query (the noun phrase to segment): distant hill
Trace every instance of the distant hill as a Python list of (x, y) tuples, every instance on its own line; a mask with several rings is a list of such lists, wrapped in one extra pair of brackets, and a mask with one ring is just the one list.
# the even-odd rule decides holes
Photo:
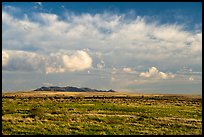
[(113, 90), (112, 89), (108, 90), (100, 90), (88, 88), (81, 88), (68, 86), (66, 87), (51, 86), (49, 87), (43, 87), (33, 90), (36, 91), (58, 91), (73, 92), (117, 92)]

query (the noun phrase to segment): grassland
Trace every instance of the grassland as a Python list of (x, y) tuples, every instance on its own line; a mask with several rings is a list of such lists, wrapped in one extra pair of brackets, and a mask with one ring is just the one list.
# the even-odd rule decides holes
[(130, 94), (118, 92), (112, 93), (97, 93), (75, 92), (20, 92), (16, 93), (3, 93), (2, 98), (2, 134), (7, 135), (22, 135), (26, 134), (31, 135), (41, 135), (39, 134), (48, 135), (65, 135), (120, 135), (167, 135), (202, 135), (202, 100), (201, 96), (183, 95), (164, 95), (160, 94), (156, 95), (151, 94), (147, 95), (137, 94)]

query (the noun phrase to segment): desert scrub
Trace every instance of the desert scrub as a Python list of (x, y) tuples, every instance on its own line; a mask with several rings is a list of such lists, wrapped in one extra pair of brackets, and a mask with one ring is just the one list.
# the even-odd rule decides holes
[(149, 97), (145, 96), (129, 97), (125, 98), (109, 97), (107, 98), (104, 96), (100, 98), (96, 96), (87, 98), (85, 97), (73, 97), (63, 96), (59, 98), (51, 97), (47, 96), (39, 98), (38, 97), (22, 98), (19, 95), (14, 98), (2, 98), (2, 133), (10, 135), (22, 135), (26, 134), (31, 135), (36, 135), (40, 134), (47, 135), (68, 135), (72, 134), (79, 135), (79, 134), (86, 135), (143, 135), (145, 134), (152, 135), (197, 135), (202, 134), (202, 102), (201, 98), (172, 97), (172, 96)]
[(30, 111), (29, 117), (33, 118), (40, 117), (38, 118), (43, 119), (45, 116), (45, 109), (43, 107), (39, 106), (33, 106), (31, 107), (29, 113)]

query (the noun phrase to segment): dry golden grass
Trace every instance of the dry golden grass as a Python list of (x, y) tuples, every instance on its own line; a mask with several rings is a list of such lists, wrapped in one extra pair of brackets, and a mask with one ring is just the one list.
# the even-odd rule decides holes
[(147, 97), (164, 96), (180, 96), (188, 98), (202, 98), (202, 96), (200, 95), (182, 94), (148, 94), (136, 93), (118, 92), (70, 92), (46, 91), (29, 91), (25, 92), (25, 91), (23, 92), (5, 92), (1, 95), (4, 97), (9, 97), (13, 96), (22, 97), (50, 97), (59, 96), (63, 96), (70, 97), (68, 96), (79, 97), (92, 97), (96, 96), (109, 97), (129, 97), (140, 96)]

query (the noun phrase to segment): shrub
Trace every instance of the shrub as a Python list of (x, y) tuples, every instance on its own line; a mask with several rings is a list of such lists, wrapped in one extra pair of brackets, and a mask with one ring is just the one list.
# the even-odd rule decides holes
[(33, 118), (37, 117), (42, 118), (45, 116), (44, 113), (44, 109), (39, 106), (40, 107), (35, 106), (31, 109), (30, 110), (30, 115), (29, 116)]
[(2, 115), (8, 114), (12, 114), (16, 112), (16, 109), (14, 108), (8, 108), (10, 109), (2, 110)]

